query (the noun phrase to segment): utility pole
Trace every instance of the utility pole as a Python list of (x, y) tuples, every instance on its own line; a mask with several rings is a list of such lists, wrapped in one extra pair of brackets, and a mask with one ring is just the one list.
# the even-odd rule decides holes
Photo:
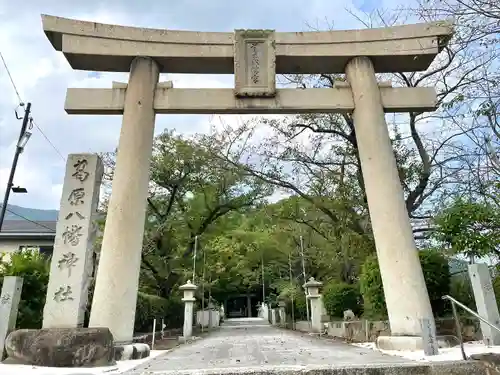
[[(10, 192), (13, 186), (13, 181), (18, 161), (20, 155), (23, 151), (24, 147), (23, 140), (27, 140), (25, 136), (26, 131), (30, 117), (31, 103), (28, 102), (25, 110), (20, 133), (18, 141), (16, 147), (16, 149), (8, 180), (4, 198), (0, 214), (0, 231), (1, 231), (3, 224), (7, 208)], [(20, 119), (17, 115), (16, 111), (16, 118)]]
[(195, 284), (196, 263), (197, 252), (198, 240), (198, 236), (195, 236), (194, 241), (195, 239), (194, 246), (193, 263), (193, 274), (192, 278), (193, 280), (193, 284)]
[(262, 252), (261, 258), (261, 262), (262, 280), (262, 302), (264, 305), (265, 301), (265, 287), (264, 270), (264, 257)]
[[(304, 283), (308, 282), (307, 281), (305, 269), (304, 252), (303, 240), (303, 236), (300, 236), (300, 246), (302, 263), (302, 267), (303, 273)], [(310, 319), (309, 304), (306, 295), (306, 308), (307, 320), (309, 323)], [(307, 294), (306, 290), (305, 293)]]
[[(203, 248), (203, 263), (202, 282), (202, 316), (201, 327), (201, 331), (204, 332), (204, 328), (205, 308), (205, 270), (206, 256), (206, 252)], [(210, 310), (209, 313), (210, 315)]]
[(294, 305), (293, 278), (292, 270), (291, 257), (291, 253), (289, 253), (289, 274), (291, 290), (291, 303), (292, 307), (291, 311), (292, 325), (292, 330), (295, 329), (295, 322), (294, 311), (295, 305)]

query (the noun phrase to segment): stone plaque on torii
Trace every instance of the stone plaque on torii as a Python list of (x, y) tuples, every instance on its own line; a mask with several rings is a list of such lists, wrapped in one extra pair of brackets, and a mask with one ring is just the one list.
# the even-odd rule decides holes
[[(408, 337), (408, 346), (414, 348), (422, 334), (421, 321), (426, 318), (433, 325), (434, 320), (399, 179), (384, 112), (422, 112), (435, 110), (437, 104), (435, 88), (394, 87), (384, 82), (377, 82), (375, 73), (425, 71), (452, 36), (452, 24), (440, 22), (360, 30), (292, 33), (269, 30), (237, 30), (233, 33), (162, 30), (108, 25), (42, 15), (44, 31), (55, 49), (61, 51), (74, 69), (97, 71), (130, 72), (128, 83), (115, 83), (108, 89), (68, 89), (65, 106), (68, 114), (123, 115), (112, 193), (109, 206), (89, 326), (108, 326), (118, 342), (130, 342), (132, 338), (149, 177), (149, 170), (156, 114), (287, 114), (310, 113), (352, 113), (378, 257), (381, 271), (392, 334), (400, 338)], [(235, 89), (175, 89), (171, 82), (158, 83), (160, 73), (235, 74)], [(331, 88), (293, 89), (276, 88), (275, 74), (344, 74), (347, 82)]]

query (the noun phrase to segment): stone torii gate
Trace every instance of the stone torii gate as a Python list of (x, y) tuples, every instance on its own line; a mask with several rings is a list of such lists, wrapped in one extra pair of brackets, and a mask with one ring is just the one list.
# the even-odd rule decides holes
[[(434, 327), (434, 319), (414, 240), (385, 119), (384, 112), (418, 112), (436, 110), (435, 88), (399, 88), (376, 80), (376, 73), (424, 71), (452, 36), (452, 25), (442, 22), (360, 30), (313, 32), (276, 32), (272, 30), (237, 30), (233, 33), (223, 32), (196, 32), (128, 27), (87, 22), (43, 15), (43, 28), (54, 49), (61, 51), (74, 69), (95, 71), (130, 72), (128, 83), (114, 83), (110, 89), (68, 88), (65, 109), (68, 114), (123, 115), (112, 193), (109, 205), (89, 325), (93, 327), (109, 327), (116, 341), (125, 344), (132, 340), (149, 179), (149, 170), (156, 114), (180, 113), (185, 114), (253, 114), (352, 113), (370, 213), (384, 288), (392, 335), (410, 337), (406, 344), (414, 346), (421, 339), (423, 319)], [(159, 83), (159, 73), (235, 74), (235, 89), (175, 89), (170, 81)], [(347, 81), (332, 88), (304, 89), (276, 89), (275, 74), (320, 74), (345, 73)], [(392, 343), (401, 341), (385, 338)]]

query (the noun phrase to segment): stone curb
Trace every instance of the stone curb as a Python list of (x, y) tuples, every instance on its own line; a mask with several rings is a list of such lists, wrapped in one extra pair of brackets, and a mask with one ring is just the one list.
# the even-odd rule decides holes
[(331, 366), (270, 366), (234, 368), (194, 369), (178, 371), (165, 370), (157, 371), (136, 371), (123, 373), (126, 375), (189, 375), (193, 374), (202, 375), (242, 375), (246, 374), (251, 375), (346, 375), (488, 375), (486, 368), (476, 362), (466, 361), (461, 362), (423, 363), (378, 364)]

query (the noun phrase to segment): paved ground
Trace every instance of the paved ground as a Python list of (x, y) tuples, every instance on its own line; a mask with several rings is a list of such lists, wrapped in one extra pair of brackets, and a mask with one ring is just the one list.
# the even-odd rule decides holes
[(184, 345), (157, 357), (133, 370), (128, 374), (208, 373), (237, 372), (259, 370), (269, 367), (277, 367), (282, 370), (300, 368), (304, 366), (334, 366), (349, 367), (364, 364), (384, 365), (409, 363), (401, 358), (386, 355), (367, 349), (359, 348), (335, 341), (319, 339), (306, 334), (284, 330), (272, 327), (265, 321), (257, 319), (233, 319), (226, 322), (223, 327), (206, 338), (187, 345)]

